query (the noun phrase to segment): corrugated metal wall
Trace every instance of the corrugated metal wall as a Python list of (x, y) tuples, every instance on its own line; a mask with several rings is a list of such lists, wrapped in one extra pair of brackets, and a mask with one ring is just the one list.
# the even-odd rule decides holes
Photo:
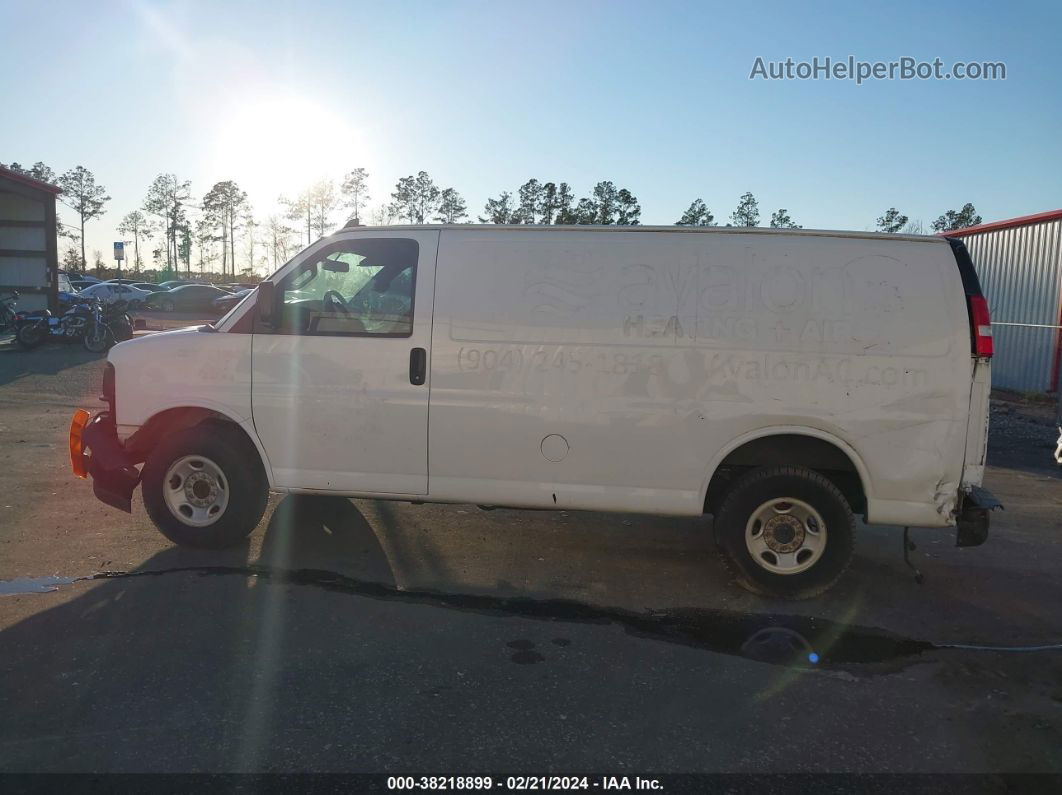
[[(22, 293), (18, 301), (18, 310), (29, 311), (47, 308), (49, 299), (43, 289), (49, 284), (46, 207), (42, 200), (3, 189), (10, 183), (0, 176), (0, 287), (19, 289)], [(34, 292), (25, 288), (37, 288), (43, 291)], [(39, 224), (38, 228), (22, 224)]]
[(991, 309), (994, 342), (993, 385), (1001, 388), (1025, 391), (1051, 391), (1056, 387), (1052, 382), (1058, 348), (1058, 329), (996, 325), (1000, 323), (1020, 323), (1050, 326), (1059, 324), (1062, 283), (1062, 220), (1056, 220), (962, 236), (972, 258)]

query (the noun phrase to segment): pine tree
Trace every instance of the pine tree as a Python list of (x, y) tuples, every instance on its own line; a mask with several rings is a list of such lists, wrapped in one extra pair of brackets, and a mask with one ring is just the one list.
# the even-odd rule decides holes
[(708, 226), (713, 224), (714, 220), (714, 216), (701, 198), (697, 198), (691, 204), (676, 223), (679, 226)]
[(186, 220), (185, 208), (190, 199), (190, 181), (179, 181), (174, 174), (159, 174), (149, 187), (143, 207), (144, 211), (160, 217), (167, 246), (165, 259), (168, 270), (175, 268), (178, 262), (178, 247), (177, 236), (179, 228)]
[(932, 223), (932, 228), (937, 232), (951, 231), (977, 225), (982, 222), (982, 217), (977, 214), (973, 204), (967, 202), (959, 211), (949, 210)]
[(59, 179), (58, 184), (61, 189), (60, 200), (78, 214), (80, 222), (80, 233), (82, 266), (86, 266), (84, 239), (85, 224), (89, 221), (104, 215), (103, 207), (110, 198), (102, 185), (97, 185), (93, 173), (79, 165), (63, 174)]
[(751, 192), (747, 192), (740, 197), (738, 206), (731, 215), (731, 221), (734, 226), (743, 227), (754, 227), (758, 225), (759, 219), (758, 203)]
[(902, 214), (894, 207), (887, 210), (876, 222), (879, 231), (886, 233), (897, 233), (908, 223), (908, 217)]
[(138, 249), (141, 238), (147, 238), (150, 234), (150, 228), (147, 216), (139, 210), (133, 210), (125, 215), (117, 229), (120, 234), (132, 236), (134, 244), (134, 271), (139, 272), (142, 266), (142, 259)]
[(518, 189), (519, 205), (514, 216), (513, 223), (533, 224), (537, 223), (541, 212), (543, 192), (543, 185), (536, 179), (532, 178)]
[(221, 229), (222, 253), (222, 276), (226, 275), (231, 267), (231, 272), (235, 277), (235, 253), (236, 229), (241, 227), (240, 221), (248, 202), (248, 196), (234, 181), (226, 180), (215, 184), (202, 200), (202, 207), (205, 217), (211, 221), (214, 226)]
[(484, 208), (485, 216), (479, 216), (478, 220), (482, 223), (505, 224), (514, 223), (513, 218), (515, 210), (513, 206), (512, 196), (508, 191), (504, 191), (497, 199), (488, 199)]
[(794, 223), (785, 208), (781, 208), (772, 214), (770, 221), (770, 228), (789, 228), (798, 229), (802, 227)]
[(440, 193), (438, 210), (434, 220), (449, 224), (457, 223), (467, 217), (467, 205), (458, 192), (453, 188), (446, 188)]
[(354, 211), (350, 219), (354, 225), (361, 225), (360, 210), (366, 206), (371, 197), (368, 190), (367, 181), (369, 174), (365, 168), (358, 167), (349, 172), (345, 177), (340, 189), (346, 200), (346, 205)]

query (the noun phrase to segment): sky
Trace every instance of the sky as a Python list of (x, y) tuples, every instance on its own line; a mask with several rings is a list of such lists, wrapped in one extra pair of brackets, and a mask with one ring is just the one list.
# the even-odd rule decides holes
[[(397, 178), (425, 169), (440, 187), (456, 187), (475, 215), (487, 199), (533, 178), (568, 182), (580, 197), (602, 179), (630, 189), (642, 203), (642, 223), (673, 224), (694, 198), (702, 198), (723, 224), (744, 191), (759, 200), (763, 225), (782, 206), (805, 228), (866, 230), (891, 205), (928, 225), (937, 215), (971, 201), (986, 221), (1062, 208), (1062, 72), (1057, 35), (1062, 26), (1062, 3), (774, 3), (629, 1), (444, 2), (97, 0), (90, 2), (4, 0), (0, 7), (0, 163), (44, 161), (59, 173), (79, 163), (92, 170), (111, 196), (104, 216), (87, 227), (87, 248), (110, 252), (122, 214), (140, 206), (150, 181), (165, 171), (189, 180), (198, 199), (218, 180), (233, 179), (248, 191), (258, 217), (277, 211), (277, 197), (360, 166), (370, 171), (371, 208), (387, 200)], [(892, 61), (908, 55), (920, 61), (1003, 61), (1006, 81), (750, 80), (754, 62), (849, 57), (864, 61)]]

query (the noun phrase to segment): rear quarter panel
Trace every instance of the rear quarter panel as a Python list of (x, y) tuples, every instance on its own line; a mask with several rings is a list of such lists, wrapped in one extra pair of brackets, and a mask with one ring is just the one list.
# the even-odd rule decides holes
[[(431, 496), (489, 503), (693, 514), (701, 512), (712, 467), (739, 441), (794, 427), (843, 443), (866, 475), (870, 521), (946, 525), (962, 471), (971, 375), (964, 292), (946, 242), (776, 234), (497, 230), (443, 230), (439, 253), (432, 349), (429, 467)], [(569, 449), (560, 462), (547, 460), (541, 446), (548, 435), (564, 436)]]

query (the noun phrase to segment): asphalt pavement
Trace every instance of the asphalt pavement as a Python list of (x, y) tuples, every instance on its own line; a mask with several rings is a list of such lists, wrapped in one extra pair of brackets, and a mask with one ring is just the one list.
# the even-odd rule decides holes
[[(314, 771), (461, 774), (599, 772), (1062, 772), (1062, 650), (1017, 651), (1062, 642), (1062, 479), (1050, 460), (1054, 429), (1031, 421), (1029, 434), (993, 434), (986, 485), (1004, 502), (986, 546), (961, 549), (947, 531), (915, 530), (913, 560), (926, 576), (919, 586), (903, 561), (899, 528), (860, 527), (855, 560), (842, 582), (818, 599), (794, 603), (752, 597), (729, 580), (711, 540), (710, 520), (569, 512), (530, 512), (274, 495), (261, 526), (242, 548), (198, 553), (173, 547), (151, 526), (137, 494), (131, 516), (104, 506), (68, 470), (65, 433), (74, 407), (96, 408), (103, 359), (74, 346), (49, 346), (30, 353), (0, 347), (0, 595), (0, 691), (0, 770), (68, 772)], [(1011, 647), (1006, 652), (954, 646)]]

